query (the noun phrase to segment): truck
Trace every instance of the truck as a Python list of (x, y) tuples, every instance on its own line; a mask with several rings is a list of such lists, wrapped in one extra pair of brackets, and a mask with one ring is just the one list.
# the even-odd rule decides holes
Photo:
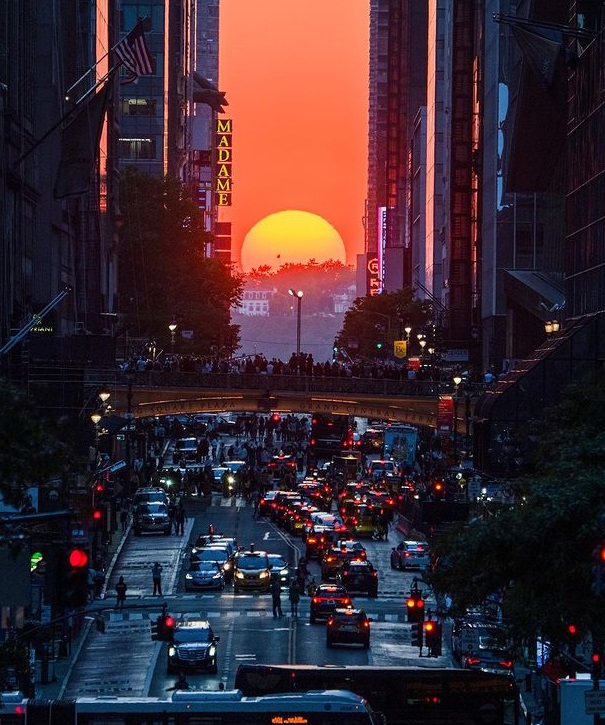
[(416, 456), (418, 437), (418, 431), (415, 426), (404, 424), (388, 424), (384, 431), (383, 454), (384, 458), (391, 458), (399, 463), (401, 467), (413, 468), (415, 462)]

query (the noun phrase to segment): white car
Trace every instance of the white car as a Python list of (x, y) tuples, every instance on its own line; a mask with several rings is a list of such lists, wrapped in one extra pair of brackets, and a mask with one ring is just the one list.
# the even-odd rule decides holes
[(390, 560), (392, 569), (398, 569), (402, 570), (414, 568), (421, 569), (427, 569), (430, 563), (429, 547), (427, 542), (421, 541), (403, 541), (396, 547), (392, 548)]

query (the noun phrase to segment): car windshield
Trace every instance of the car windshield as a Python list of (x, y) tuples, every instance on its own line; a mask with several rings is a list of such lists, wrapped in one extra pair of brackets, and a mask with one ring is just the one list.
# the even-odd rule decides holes
[(267, 568), (267, 561), (266, 557), (262, 557), (251, 555), (241, 555), (237, 557), (237, 567), (245, 569), (260, 569)]
[(208, 628), (183, 628), (181, 629), (177, 628), (174, 634), (174, 642), (178, 644), (196, 642), (211, 642), (213, 638), (212, 630)]
[(228, 557), (224, 551), (219, 549), (205, 549), (196, 553), (196, 559), (201, 562), (217, 562), (221, 563), (227, 560)]
[(167, 510), (165, 504), (155, 503), (148, 503), (146, 504), (142, 504), (139, 509), (139, 512), (145, 514), (167, 514)]
[(279, 556), (270, 556), (269, 561), (273, 568), (278, 569), (285, 568), (287, 565), (285, 561)]
[(219, 571), (218, 562), (214, 561), (203, 561), (195, 563), (191, 567), (191, 571), (193, 572), (214, 573)]

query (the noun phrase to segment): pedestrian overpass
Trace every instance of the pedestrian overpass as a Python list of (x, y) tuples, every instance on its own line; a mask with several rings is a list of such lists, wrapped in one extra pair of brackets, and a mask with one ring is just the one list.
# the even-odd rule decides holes
[(115, 373), (101, 382), (109, 387), (111, 394), (110, 402), (114, 412), (124, 418), (228, 411), (298, 413), (322, 412), (388, 420), (435, 428), (439, 426), (439, 401), (454, 397), (454, 414), (457, 432), (464, 433), (468, 425), (480, 387), (456, 391), (453, 383), (426, 381), (394, 380), (383, 378), (362, 377), (358, 378), (290, 375), (145, 371), (133, 374)]

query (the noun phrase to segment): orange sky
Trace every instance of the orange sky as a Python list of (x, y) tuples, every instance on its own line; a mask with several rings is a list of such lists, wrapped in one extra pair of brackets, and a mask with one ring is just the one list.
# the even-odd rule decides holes
[[(356, 254), (364, 251), (363, 219), (367, 172), (369, 0), (220, 0), (220, 56), (219, 85), (229, 101), (225, 116), (233, 119), (233, 206), (221, 210), (220, 219), (233, 222), (233, 260), (239, 263), (243, 239), (252, 226), (269, 214), (290, 209), (306, 211), (322, 216), (340, 233), (347, 251), (347, 263), (354, 264)], [(262, 260), (276, 268), (276, 260)]]

